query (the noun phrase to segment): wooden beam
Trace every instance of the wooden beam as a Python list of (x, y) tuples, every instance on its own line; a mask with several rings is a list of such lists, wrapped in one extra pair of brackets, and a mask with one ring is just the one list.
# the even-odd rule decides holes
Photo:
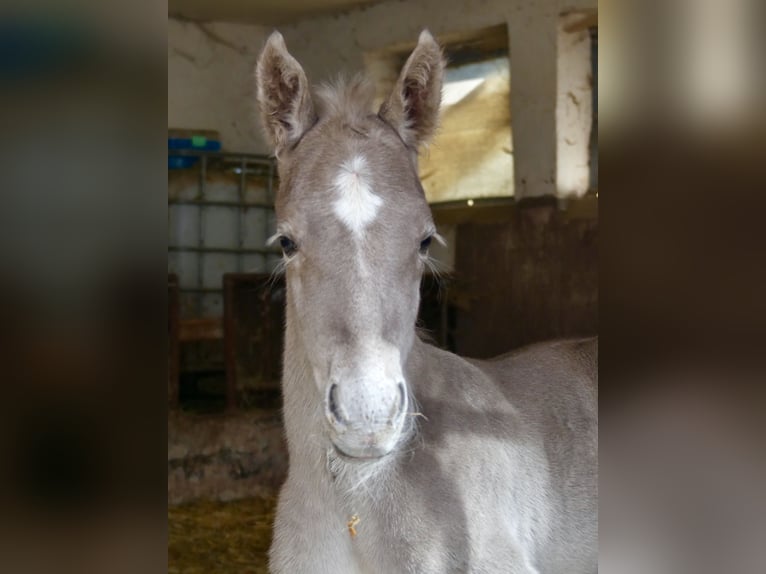
[(568, 33), (573, 33), (586, 30), (592, 27), (598, 27), (598, 13), (596, 12), (582, 14), (582, 18), (565, 26), (564, 31)]

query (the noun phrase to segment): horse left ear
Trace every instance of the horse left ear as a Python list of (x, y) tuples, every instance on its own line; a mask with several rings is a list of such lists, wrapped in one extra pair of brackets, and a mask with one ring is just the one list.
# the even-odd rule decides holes
[(428, 142), (437, 129), (445, 60), (440, 47), (428, 30), (423, 30), (420, 35), (418, 44), (404, 65), (393, 91), (380, 107), (379, 115), (397, 130), (405, 143), (414, 148)]

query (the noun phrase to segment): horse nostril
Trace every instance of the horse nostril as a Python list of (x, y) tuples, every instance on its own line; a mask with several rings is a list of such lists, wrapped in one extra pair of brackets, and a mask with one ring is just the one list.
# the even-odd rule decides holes
[(344, 421), (339, 409), (336, 396), (337, 388), (337, 384), (332, 384), (329, 390), (328, 395), (328, 409), (332, 417), (338, 422), (343, 423)]

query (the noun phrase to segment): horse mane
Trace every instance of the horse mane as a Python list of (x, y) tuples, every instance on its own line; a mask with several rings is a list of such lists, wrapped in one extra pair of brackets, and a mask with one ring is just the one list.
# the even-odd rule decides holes
[(373, 102), (375, 95), (375, 87), (369, 78), (362, 74), (358, 74), (350, 78), (339, 76), (332, 81), (321, 84), (316, 90), (316, 100), (319, 110), (320, 119), (339, 119), (352, 126), (361, 124), (363, 120), (370, 116), (373, 112)]

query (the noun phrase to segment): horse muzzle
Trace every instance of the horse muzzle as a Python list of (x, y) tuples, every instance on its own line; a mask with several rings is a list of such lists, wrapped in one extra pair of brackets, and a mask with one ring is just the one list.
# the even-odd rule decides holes
[(389, 454), (395, 447), (401, 435), (408, 404), (407, 392), (403, 382), (384, 382), (367, 380), (348, 383), (334, 383), (329, 386), (325, 402), (325, 412), (329, 427), (331, 441), (338, 452), (345, 457), (356, 459), (377, 459)]

